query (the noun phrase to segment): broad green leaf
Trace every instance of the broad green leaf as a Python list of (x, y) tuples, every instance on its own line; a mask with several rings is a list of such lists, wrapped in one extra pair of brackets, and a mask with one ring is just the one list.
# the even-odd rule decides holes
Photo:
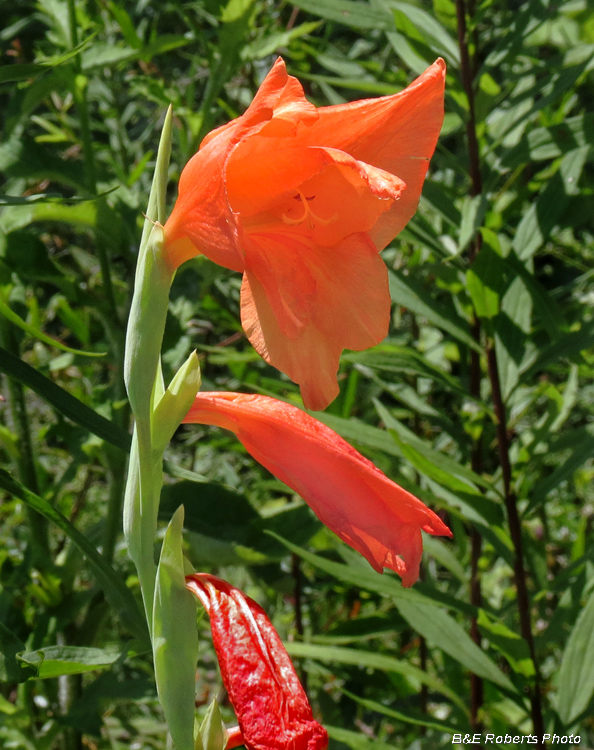
[(18, 654), (17, 658), (20, 663), (36, 670), (36, 678), (44, 679), (71, 674), (80, 674), (111, 666), (122, 656), (121, 648), (98, 648), (75, 646), (50, 646), (33, 652), (25, 651)]
[(460, 707), (465, 708), (459, 697), (439, 680), (428, 673), (414, 666), (408, 661), (399, 659), (374, 652), (356, 649), (297, 642), (293, 641), (284, 644), (290, 656), (315, 659), (324, 662), (346, 664), (375, 669), (399, 674), (419, 684), (424, 684), (436, 691), (446, 696)]
[(490, 320), (498, 315), (503, 294), (509, 282), (509, 272), (504, 258), (488, 245), (484, 244), (466, 274), (467, 286), (475, 311), (479, 318)]
[(58, 526), (71, 540), (87, 558), (90, 567), (107, 600), (136, 638), (142, 641), (146, 641), (147, 637), (146, 625), (132, 593), (114, 570), (97, 551), (88, 539), (80, 532), (57, 510), (42, 498), (36, 495), (17, 482), (5, 470), (0, 470), (0, 487), (24, 502), (47, 519)]
[(343, 688), (341, 692), (368, 710), (376, 712), (403, 722), (418, 726), (422, 726), (439, 731), (451, 733), (455, 732), (455, 727), (449, 724), (444, 723), (430, 716), (428, 717), (418, 713), (413, 714), (407, 707), (406, 712), (396, 710), (377, 701), (364, 698), (358, 696)]
[(411, 601), (395, 602), (400, 613), (409, 623), (413, 627), (433, 645), (440, 648), (452, 658), (464, 666), (471, 672), (489, 681), (511, 693), (516, 693), (516, 688), (510, 680), (470, 637), (465, 629), (449, 615), (441, 609), (434, 606)]
[(44, 376), (34, 368), (0, 347), (0, 371), (31, 389), (55, 408), (60, 413), (104, 440), (126, 452), (130, 452), (131, 436), (112, 422), (99, 414)]
[(182, 549), (182, 537), (184, 510), (181, 505), (172, 518), (165, 535), (158, 567), (154, 596), (152, 635), (155, 676), (159, 697), (176, 750), (194, 750), (195, 674), (198, 655), (198, 641), (196, 623), (196, 604), (194, 596), (186, 589), (184, 559)]
[(513, 247), (518, 257), (523, 261), (528, 260), (548, 239), (553, 229), (562, 217), (569, 203), (569, 196), (574, 195), (584, 165), (590, 149), (590, 146), (583, 146), (565, 154), (561, 160), (559, 171), (547, 182), (536, 200), (528, 209), (519, 224), (513, 241)]
[(562, 461), (558, 461), (552, 473), (535, 482), (532, 488), (528, 510), (532, 510), (546, 501), (548, 494), (554, 490), (563, 482), (572, 478), (575, 472), (579, 468), (594, 455), (594, 427), (590, 426), (582, 427), (561, 434), (554, 441), (549, 444), (548, 451), (549, 455), (559, 452), (561, 456), (565, 451), (570, 451), (568, 456)]
[(521, 373), (529, 367), (536, 355), (535, 348), (530, 346), (528, 336), (531, 330), (532, 308), (532, 298), (526, 286), (522, 277), (518, 276), (510, 284), (501, 301), (501, 311), (495, 322), (495, 342), (497, 357), (497, 362), (503, 399), (507, 399), (519, 381)]
[(557, 699), (557, 707), (560, 717), (568, 729), (573, 723), (588, 706), (594, 693), (594, 592), (591, 592), (588, 600), (584, 608), (581, 612), (572, 630), (564, 650), (559, 671)]
[(467, 322), (457, 315), (453, 307), (447, 309), (440, 300), (436, 300), (426, 288), (414, 280), (410, 274), (405, 276), (401, 271), (389, 271), (390, 294), (394, 303), (405, 307), (412, 312), (425, 318), (430, 322), (449, 333), (457, 339), (480, 352), (480, 347), (471, 336)]
[(414, 25), (433, 52), (446, 58), (447, 62), (455, 67), (459, 65), (460, 55), (457, 43), (435, 17), (417, 5), (399, 0), (387, 0), (384, 4), (404, 14)]
[(453, 477), (458, 477), (465, 481), (456, 483), (454, 488), (467, 492), (476, 492), (476, 485), (490, 490), (491, 486), (488, 481), (467, 467), (446, 455), (435, 450), (428, 445), (392, 415), (388, 409), (378, 400), (374, 398), (373, 402), (379, 416), (388, 430), (392, 431), (392, 435), (397, 441), (403, 454), (407, 457), (407, 448), (411, 448), (426, 458), (439, 470), (441, 479), (446, 474)]
[(394, 750), (394, 746), (377, 740), (369, 738), (361, 733), (356, 732), (339, 727), (331, 726), (324, 724), (330, 738), (345, 745), (353, 750)]
[(446, 612), (431, 601), (428, 597), (411, 590), (402, 588), (395, 580), (370, 571), (330, 562), (279, 538), (291, 550), (313, 565), (337, 577), (361, 588), (367, 588), (371, 582), (370, 589), (392, 598), (400, 613), (409, 624), (432, 643), (474, 673), (487, 679), (513, 694), (517, 692), (512, 682), (502, 673), (492, 661), (472, 640), (466, 631)]
[(481, 610), (477, 619), (478, 625), (483, 636), (488, 639), (490, 644), (506, 658), (514, 672), (521, 674), (527, 679), (533, 678), (535, 674), (534, 664), (530, 655), (528, 644), (523, 638), (502, 623), (490, 619), (484, 610)]
[(314, 15), (349, 26), (356, 28), (365, 29), (390, 30), (394, 29), (394, 23), (390, 13), (377, 10), (372, 6), (363, 0), (297, 0), (292, 4)]
[(553, 363), (556, 363), (565, 358), (578, 363), (582, 361), (581, 353), (594, 346), (594, 323), (589, 321), (582, 321), (578, 330), (568, 332), (549, 345), (541, 349), (533, 364), (523, 373), (522, 382), (531, 382), (537, 374), (543, 371)]
[(468, 397), (467, 391), (458, 380), (442, 369), (432, 363), (419, 353), (408, 348), (386, 343), (365, 352), (349, 352), (341, 356), (342, 361), (359, 363), (372, 368), (376, 368), (387, 372), (404, 373), (429, 378), (447, 389)]
[(293, 39), (299, 38), (310, 34), (320, 26), (320, 22), (309, 22), (297, 26), (289, 30), (274, 33), (256, 40), (244, 46), (241, 52), (242, 59), (247, 60), (261, 59), (273, 53), (277, 50), (282, 47), (288, 46)]
[(458, 253), (462, 253), (476, 236), (482, 226), (483, 221), (489, 204), (484, 195), (477, 195), (473, 197), (467, 197), (464, 202), (462, 208), (461, 222), (459, 231), (458, 248)]

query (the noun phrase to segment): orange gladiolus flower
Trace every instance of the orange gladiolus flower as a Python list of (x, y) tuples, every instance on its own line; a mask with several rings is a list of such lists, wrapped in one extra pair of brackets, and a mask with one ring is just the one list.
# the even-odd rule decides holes
[(381, 573), (386, 566), (400, 575), (404, 586), (409, 587), (417, 580), (422, 554), (422, 530), (433, 535), (453, 536), (451, 532), (437, 515), (411, 494), (393, 482), (332, 430), (298, 408), (269, 397), (236, 393), (199, 393), (184, 422), (214, 425), (233, 431), (251, 455), (273, 474), (300, 495), (324, 524), (367, 559), (375, 570)]
[(250, 750), (326, 750), (328, 743), (327, 731), (313, 718), (311, 707), (280, 638), (261, 607), (237, 588), (214, 576), (202, 573), (186, 576), (186, 587), (197, 596), (209, 614), (213, 642), (219, 662), (224, 684), (240, 725), (228, 733), (227, 750), (243, 743)]
[(300, 82), (287, 74), (283, 60), (279, 58), (267, 76), (245, 114), (209, 134), (181, 174), (178, 199), (165, 227), (166, 251), (173, 268), (201, 252), (215, 262), (244, 274), (241, 295), (242, 325), (258, 354), (298, 383), (307, 408), (324, 409), (338, 394), (336, 375), (342, 349), (364, 350), (378, 343), (387, 335), (390, 316), (390, 299), (386, 269), (378, 254), (404, 227), (416, 210), (425, 176), (443, 120), (445, 64), (441, 58), (400, 94), (318, 109), (305, 99)]

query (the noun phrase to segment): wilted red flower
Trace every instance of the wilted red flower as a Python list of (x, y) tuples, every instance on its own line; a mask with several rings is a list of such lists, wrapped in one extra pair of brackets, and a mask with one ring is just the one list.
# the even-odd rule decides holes
[(364, 350), (378, 343), (388, 334), (390, 304), (387, 271), (378, 254), (402, 229), (416, 211), (425, 175), (443, 120), (445, 64), (441, 58), (400, 94), (317, 109), (305, 99), (300, 82), (287, 74), (284, 62), (278, 59), (245, 114), (209, 134), (181, 174), (178, 199), (165, 227), (166, 252), (174, 268), (201, 252), (215, 262), (244, 274), (241, 296), (242, 326), (261, 357), (299, 383), (306, 407), (324, 409), (338, 393), (336, 374), (342, 349)]
[[(209, 614), (214, 646), (218, 657), (224, 684), (238, 719), (242, 743), (250, 750), (325, 750), (328, 744), (328, 737), (324, 728), (314, 719), (310, 705), (280, 638), (262, 608), (238, 589), (220, 579), (208, 574), (194, 574), (186, 577), (186, 587), (198, 597)], [(240, 735), (235, 731), (230, 733), (227, 748), (240, 744)]]
[(411, 494), (393, 482), (331, 429), (296, 407), (269, 397), (236, 393), (199, 393), (184, 422), (214, 425), (233, 431), (252, 456), (305, 500), (321, 521), (344, 541), (363, 555), (379, 573), (386, 566), (400, 575), (404, 586), (410, 586), (417, 580), (422, 556), (422, 530), (433, 535), (453, 536), (451, 532), (437, 515)]

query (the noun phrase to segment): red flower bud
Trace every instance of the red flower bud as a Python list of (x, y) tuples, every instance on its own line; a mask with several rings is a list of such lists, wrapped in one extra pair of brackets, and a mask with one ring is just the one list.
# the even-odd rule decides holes
[[(198, 597), (209, 614), (214, 646), (218, 657), (224, 684), (236, 714), (245, 746), (250, 750), (325, 750), (328, 744), (328, 737), (324, 728), (314, 719), (309, 702), (281, 640), (262, 608), (238, 589), (214, 576), (202, 573), (186, 576), (187, 588)], [(237, 731), (230, 733), (228, 747), (236, 747), (239, 738)]]

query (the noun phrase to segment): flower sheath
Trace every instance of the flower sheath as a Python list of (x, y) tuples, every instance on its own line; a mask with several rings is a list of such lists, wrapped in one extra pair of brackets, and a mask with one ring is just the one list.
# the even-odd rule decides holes
[(306, 408), (323, 409), (336, 397), (339, 358), (343, 349), (363, 350), (379, 343), (388, 333), (391, 302), (386, 268), (378, 254), (402, 229), (416, 211), (425, 175), (443, 120), (445, 63), (440, 59), (405, 90), (395, 95), (318, 109), (305, 99), (300, 82), (288, 75), (283, 61), (277, 60), (244, 115), (210, 133), (182, 172), (177, 202), (164, 228), (169, 262), (174, 268), (199, 253), (226, 267), (243, 273), (241, 300), (242, 325), (255, 349), (271, 364), (299, 383)]
[[(324, 728), (314, 719), (309, 702), (281, 640), (262, 608), (238, 589), (218, 578), (207, 574), (195, 574), (186, 577), (187, 588), (199, 598), (209, 615), (214, 645), (220, 665), (223, 681), (236, 714), (245, 746), (250, 750), (325, 750), (328, 744), (328, 737)], [(230, 739), (232, 747), (238, 744), (237, 732)]]
[(404, 586), (410, 586), (417, 580), (422, 556), (422, 530), (430, 534), (452, 536), (451, 532), (438, 516), (414, 496), (392, 481), (332, 430), (296, 407), (266, 396), (216, 392), (198, 394), (184, 422), (215, 425), (233, 431), (252, 456), (305, 500), (321, 521), (344, 541), (363, 555), (379, 573), (386, 566), (400, 575)]

